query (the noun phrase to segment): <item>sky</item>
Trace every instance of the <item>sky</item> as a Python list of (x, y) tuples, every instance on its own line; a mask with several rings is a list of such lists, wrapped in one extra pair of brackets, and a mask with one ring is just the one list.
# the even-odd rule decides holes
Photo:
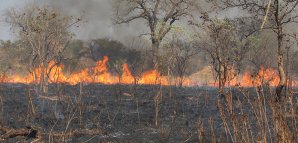
[(14, 36), (10, 30), (10, 26), (5, 22), (5, 15), (6, 11), (10, 9), (11, 8), (16, 7), (20, 7), (25, 4), (27, 0), (0, 0), (0, 39), (3, 40), (8, 40), (13, 38)]
[(79, 27), (74, 29), (74, 33), (75, 32), (78, 39), (86, 40), (100, 38), (109, 38), (117, 40), (122, 42), (127, 45), (135, 38), (144, 33), (147, 33), (146, 30), (147, 29), (143, 23), (139, 21), (133, 22), (129, 24), (117, 25), (113, 24), (113, 13), (112, 0), (0, 0), (0, 40), (12, 40), (16, 37), (10, 29), (10, 27), (5, 21), (5, 14), (8, 10), (13, 8), (17, 9), (21, 9), (30, 4), (34, 3), (43, 5), (52, 6), (70, 15), (84, 18), (83, 19), (83, 22), (81, 22)]
[[(8, 10), (13, 8), (19, 10), (17, 9), (22, 9), (28, 5), (33, 4), (31, 3), (42, 5), (50, 6), (56, 8), (66, 14), (78, 17), (82, 17), (83, 21), (78, 28), (73, 29), (77, 39), (86, 40), (101, 38), (108, 38), (120, 41), (121, 42), (128, 46), (136, 39), (141, 35), (148, 33), (148, 29), (143, 21), (140, 20), (134, 21), (128, 24), (117, 25), (113, 24), (113, 0), (0, 0), (0, 40), (12, 40), (16, 38), (16, 35), (10, 30), (10, 26), (5, 22), (5, 14)], [(230, 12), (229, 17), (235, 17), (235, 14), (239, 14), (235, 10), (235, 9)], [(220, 12), (219, 16), (223, 17), (227, 16), (227, 13), (221, 14)], [(147, 39), (146, 42), (150, 38), (146, 37), (142, 37), (142, 39)], [(188, 25), (184, 23), (179, 25)]]

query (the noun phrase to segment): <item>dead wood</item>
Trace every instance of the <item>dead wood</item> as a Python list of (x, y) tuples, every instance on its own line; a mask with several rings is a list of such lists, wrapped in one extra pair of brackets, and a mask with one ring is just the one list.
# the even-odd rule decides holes
[(28, 138), (26, 139), (35, 138), (39, 138), (37, 137), (38, 133), (38, 130), (34, 129), (35, 128), (28, 127), (20, 129), (16, 129), (4, 127), (5, 126), (0, 126), (0, 131), (4, 133), (0, 136), (0, 140), (6, 140), (12, 138), (18, 137), (20, 136)]
[(30, 127), (23, 128), (17, 129), (10, 128), (0, 125), (0, 140), (6, 140), (17, 137), (24, 137), (27, 139), (41, 139), (44, 137), (49, 135), (53, 137), (70, 137), (75, 136), (90, 135), (94, 136), (95, 135), (101, 135), (102, 133), (100, 129), (78, 129), (67, 132), (57, 132), (47, 133), (43, 133), (34, 128)]

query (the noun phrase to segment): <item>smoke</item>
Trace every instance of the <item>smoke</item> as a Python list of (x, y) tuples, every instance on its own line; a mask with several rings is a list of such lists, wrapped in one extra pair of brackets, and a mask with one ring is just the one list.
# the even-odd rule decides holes
[[(10, 5), (14, 5), (19, 8), (21, 4), (26, 7), (26, 5), (35, 4), (50, 6), (56, 8), (65, 14), (71, 16), (82, 17), (83, 22), (79, 26), (78, 28), (74, 28), (73, 30), (76, 35), (78, 39), (87, 40), (101, 38), (108, 38), (120, 41), (121, 42), (128, 46), (132, 45), (133, 40), (137, 38), (141, 35), (147, 34), (149, 30), (144, 21), (140, 20), (132, 21), (131, 23), (118, 25), (113, 24), (113, 10), (114, 12), (113, 3), (116, 0), (24, 0), (13, 0)], [(194, 11), (194, 17), (199, 18), (199, 12)], [(185, 25), (186, 28), (187, 22), (181, 22), (177, 25)], [(206, 6), (206, 3), (199, 2), (201, 3), (198, 5), (205, 5), (205, 8), (210, 6)], [(141, 38), (149, 40), (148, 36), (146, 37)], [(230, 12), (234, 14), (238, 12)], [(188, 30), (192, 31), (193, 29)]]
[(141, 35), (142, 34), (147, 33), (147, 28), (143, 21), (136, 21), (129, 24), (117, 25), (113, 23), (113, 0), (44, 0), (39, 2), (38, 4), (51, 6), (59, 10), (68, 15), (79, 17), (82, 17), (83, 22), (81, 23), (79, 27), (74, 29), (78, 39), (87, 40), (99, 38), (109, 38), (117, 40), (125, 44), (126, 45), (130, 45), (133, 39)]

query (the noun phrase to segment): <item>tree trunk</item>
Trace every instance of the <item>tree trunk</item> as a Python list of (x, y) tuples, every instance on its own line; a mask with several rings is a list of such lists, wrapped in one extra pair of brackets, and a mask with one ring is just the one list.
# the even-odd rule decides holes
[(40, 73), (36, 73), (41, 75), (36, 75), (40, 77), (39, 81), (38, 81), (40, 85), (40, 92), (43, 97), (44, 95), (44, 85), (45, 87), (44, 83), (45, 85), (44, 80), (45, 80), (44, 75), (44, 71), (45, 73), (44, 69), (44, 65), (42, 62), (41, 67), (40, 71), (41, 69)]
[[(152, 54), (154, 69), (157, 71), (159, 71), (159, 42), (155, 42), (158, 40), (153, 39), (152, 42)], [(154, 99), (155, 105), (154, 120), (155, 129), (156, 128), (158, 128), (158, 122), (159, 106), (159, 93), (157, 93), (154, 98), (156, 99)], [(156, 77), (155, 82), (158, 82), (158, 77)]]
[(285, 67), (286, 79), (286, 86), (285, 91), (286, 95), (289, 93), (291, 85), (290, 83), (290, 79), (289, 70), (290, 62), (289, 55), (290, 47), (286, 47), (286, 63)]
[(278, 44), (277, 57), (278, 71), (280, 80), (278, 86), (276, 88), (276, 100), (279, 101), (280, 101), (282, 92), (284, 87), (286, 86), (286, 76), (283, 65), (283, 53), (282, 49), (283, 35), (283, 29), (282, 24), (280, 18), (280, 11), (279, 0), (275, 0), (276, 10), (275, 15), (275, 19), (277, 27), (277, 36)]
[(158, 71), (159, 69), (159, 43), (157, 42), (152, 42), (152, 55), (153, 61), (154, 69)]
[(219, 63), (218, 66), (218, 74), (217, 72), (218, 76), (218, 81), (219, 91), (219, 95), (222, 96), (225, 94), (224, 91), (224, 85), (225, 87), (224, 78), (225, 78), (224, 75), (225, 77), (224, 72), (224, 66), (222, 66), (220, 58), (217, 59), (219, 59), (218, 62)]
[(280, 80), (278, 86), (276, 88), (276, 100), (279, 101), (280, 101), (282, 92), (286, 85), (286, 75), (284, 70), (283, 63), (284, 61), (283, 60), (282, 43), (283, 38), (282, 35), (282, 30), (283, 29), (279, 28), (278, 33), (278, 57), (277, 61), (278, 65), (278, 71)]
[(281, 96), (282, 92), (286, 85), (286, 76), (283, 66), (283, 57), (284, 56), (280, 55), (278, 57), (278, 69), (280, 80), (278, 85), (276, 89), (276, 92), (277, 100), (280, 100), (281, 98)]
[(48, 81), (49, 83), (48, 79), (49, 80), (47, 75), (48, 73), (47, 69), (48, 65), (46, 62), (42, 62), (40, 72), (38, 76), (40, 76), (39, 82), (40, 86), (41, 95), (43, 96), (47, 95), (48, 91)]
[(183, 74), (182, 76), (181, 74), (178, 78), (178, 87), (181, 88), (182, 88), (184, 80)]

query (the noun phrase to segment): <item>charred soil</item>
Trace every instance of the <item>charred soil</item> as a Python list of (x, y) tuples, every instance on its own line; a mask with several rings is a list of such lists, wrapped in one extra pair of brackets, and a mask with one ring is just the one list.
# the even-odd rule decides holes
[[(223, 141), (227, 138), (225, 125), (220, 110), (219, 100), (226, 101), (217, 95), (217, 89), (208, 87), (190, 87), (178, 88), (170, 86), (134, 85), (103, 85), (99, 84), (77, 85), (51, 84), (48, 95), (42, 96), (36, 92), (37, 85), (13, 84), (1, 84), (0, 101), (0, 139), (4, 142), (93, 142), (196, 142), (203, 141), (208, 142), (212, 141), (213, 129), (217, 139)], [(249, 103), (244, 102), (248, 97), (238, 90), (232, 90), (234, 96), (230, 98), (234, 104), (233, 111), (236, 115), (245, 114), (249, 117), (251, 116), (251, 130), (258, 130), (257, 119), (249, 107)], [(258, 133), (253, 132), (251, 137), (257, 137)], [(265, 113), (271, 115), (273, 111), (269, 110)], [(237, 108), (240, 104), (248, 107)], [(247, 92), (254, 91), (254, 89), (246, 89)], [(251, 96), (251, 101), (253, 102), (255, 96)], [(231, 123), (230, 129), (235, 129)], [(232, 134), (237, 134), (232, 130)]]

